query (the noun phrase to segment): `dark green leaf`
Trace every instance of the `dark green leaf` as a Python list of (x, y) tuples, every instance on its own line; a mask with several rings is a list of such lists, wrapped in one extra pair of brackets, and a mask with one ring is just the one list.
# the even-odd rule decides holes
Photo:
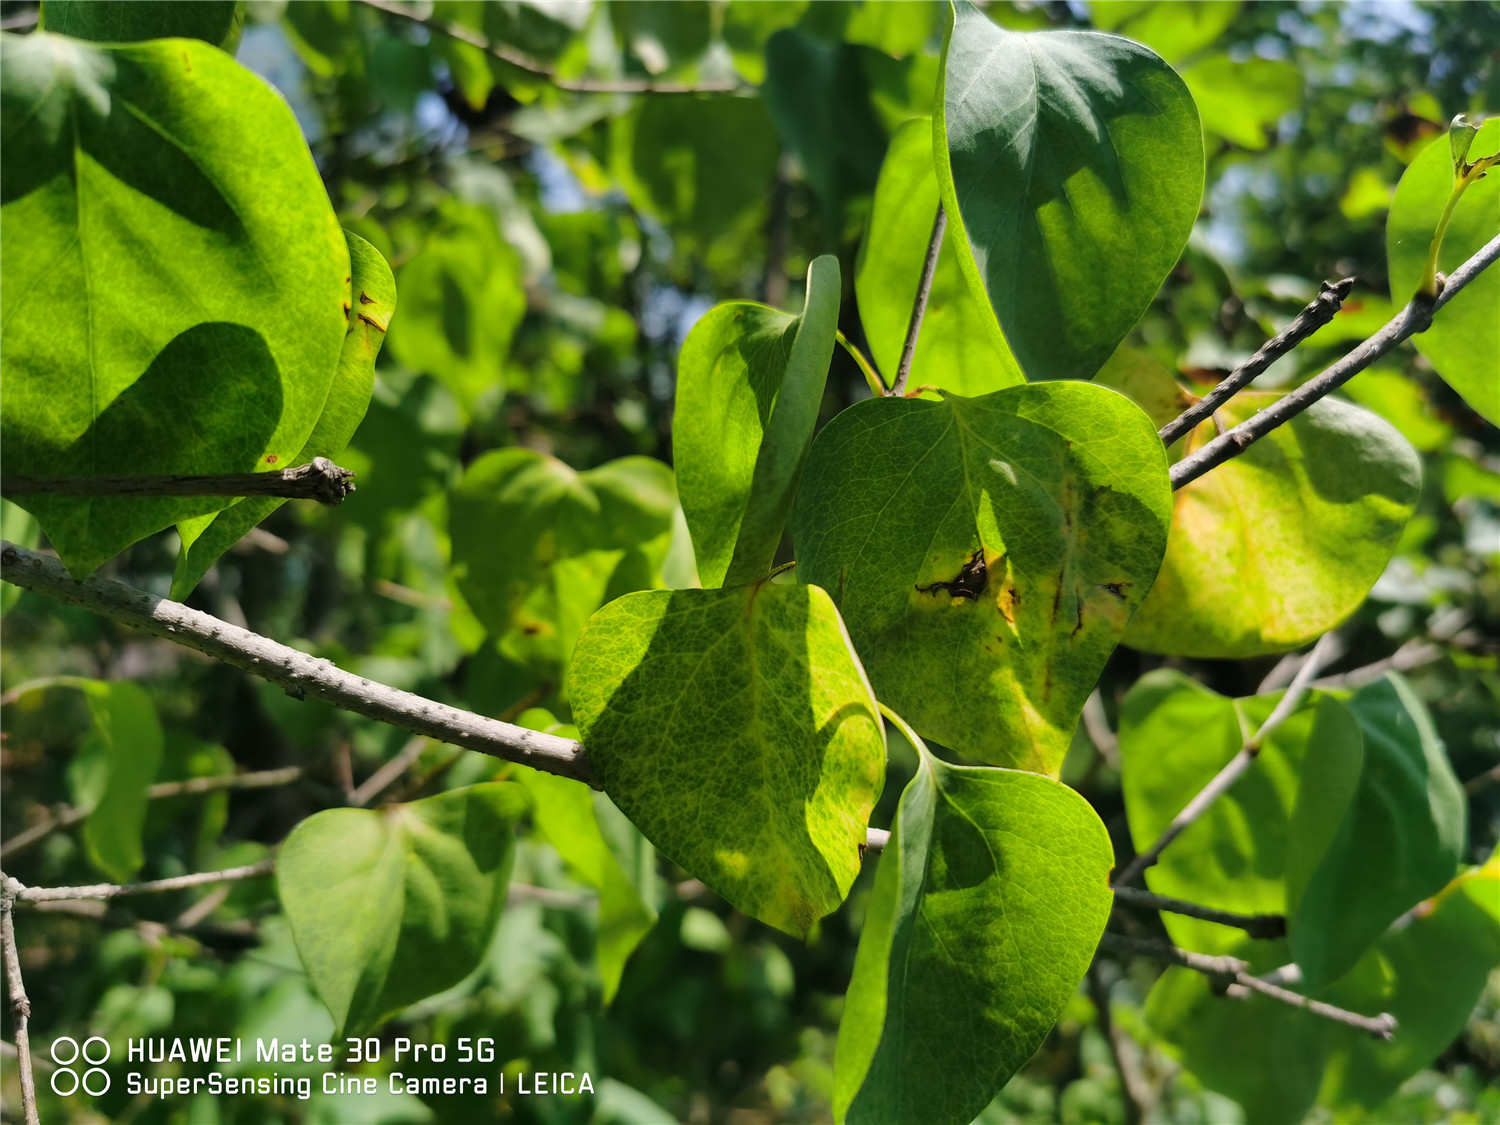
[(144, 866), (143, 833), (148, 804), (147, 789), (155, 779), (163, 755), (164, 737), (154, 704), (144, 690), (130, 681), (65, 680), (83, 692), (92, 721), (90, 732), (81, 740), (70, 770), (74, 802), (90, 811), (82, 826), (83, 846), (91, 864), (113, 881), (126, 882)]
[(569, 697), (592, 765), (608, 795), (661, 851), (745, 913), (802, 938), (816, 921), (840, 905), (858, 871), (868, 818), (884, 778), (884, 735), (872, 693), (829, 597), (815, 586), (764, 584), (727, 589), (641, 592), (616, 600), (595, 614), (581, 636), (569, 676)]
[(480, 963), (504, 904), (512, 855), (513, 827), (526, 805), (525, 793), (517, 786), (491, 782), (376, 811), (349, 808), (324, 811), (304, 820), (289, 834), (277, 857), (277, 887), (305, 969), (341, 1033), (372, 1028), (398, 1009), (455, 984)]
[[(49, 477), (226, 473), (293, 464), (322, 411), (343, 341), (349, 260), (346, 245), (291, 110), (271, 88), (217, 49), (192, 41), (155, 41), (107, 49), (41, 34), (4, 40), (0, 108), (6, 156), (0, 182), (5, 227), (0, 345), (6, 356), (3, 471)], [(181, 519), (219, 511), (232, 502), (221, 498), (93, 498), (23, 497), (71, 569), (85, 573), (140, 538)]]
[(104, 42), (127, 42), (170, 37), (197, 38), (234, 54), (243, 28), (243, 8), (241, 3), (222, 0), (45, 0), (41, 7), (39, 26), (47, 31), (80, 39)]
[(990, 300), (1007, 339), (1028, 379), (1090, 378), (1146, 309), (1183, 248), (1196, 217), (1203, 186), (1202, 137), (1196, 109), (1183, 82), (1153, 51), (1124, 39), (1091, 32), (1012, 33), (993, 24), (968, 2), (959, 2), (944, 58), (943, 95), (933, 134), (944, 206), (966, 233), (972, 252), (960, 261)]
[(1170, 497), (1164, 453), (1147, 416), (1123, 396), (1090, 383), (1021, 386), (973, 399), (946, 394), (941, 402), (883, 397), (858, 403), (831, 421), (815, 441), (792, 522), (800, 578), (833, 591), (881, 698), (906, 715), (921, 734), (980, 760), (1056, 775), (1086, 697), (1156, 573), (1166, 539)]
[(744, 584), (766, 578), (772, 565), (812, 437), (834, 347), (841, 291), (837, 259), (823, 255), (809, 266), (805, 309), (799, 318), (745, 301), (720, 305), (698, 320), (680, 353), (673, 440), (678, 486), (696, 552), (698, 572), (705, 587)]
[(835, 1116), (839, 1122), (962, 1125), (973, 1118), (1040, 1046), (1087, 970), (1110, 910), (1109, 874), (1114, 860), (1106, 830), (1086, 801), (1060, 783), (1025, 772), (949, 766), (930, 755), (911, 734), (920, 756), (918, 772), (902, 796), (892, 835), (880, 862), (839, 1030), (834, 1079)]

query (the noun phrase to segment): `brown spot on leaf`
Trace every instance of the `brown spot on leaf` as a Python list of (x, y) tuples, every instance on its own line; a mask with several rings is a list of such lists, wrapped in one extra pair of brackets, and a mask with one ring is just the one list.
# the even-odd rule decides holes
[(358, 319), (374, 328), (378, 331), (382, 333), (386, 331), (385, 327), (366, 315), (360, 312)]
[(361, 304), (371, 304), (376, 303), (375, 299), (368, 296), (362, 289), (359, 295), (359, 300)]
[(1132, 584), (1127, 581), (1118, 581), (1102, 583), (1100, 587), (1119, 600), (1124, 601), (1126, 597), (1124, 589)]
[(935, 593), (940, 590), (947, 591), (954, 600), (966, 599), (976, 601), (985, 588), (988, 580), (988, 569), (985, 561), (984, 550), (982, 546), (974, 551), (955, 577), (951, 580), (934, 582), (925, 586), (919, 585), (914, 588), (920, 593)]
[(275, 464), (279, 461), (278, 455), (273, 453), (266, 456), (265, 460), (267, 464)]

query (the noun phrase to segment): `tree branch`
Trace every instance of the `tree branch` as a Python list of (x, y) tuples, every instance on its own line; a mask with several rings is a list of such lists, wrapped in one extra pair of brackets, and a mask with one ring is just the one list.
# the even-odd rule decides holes
[(13, 925), (13, 907), (22, 885), (0, 872), (0, 955), (3, 959), (6, 983), (13, 1018), (23, 1113), (27, 1125), (39, 1125), (33, 1070), (29, 1041), (30, 1002), (25, 990)]
[[(301, 778), (305, 772), (299, 765), (279, 769), (195, 778), (153, 784), (146, 791), (147, 800), (151, 800), (237, 789), (267, 788), (288, 784)], [(7, 858), (30, 847), (54, 831), (72, 826), (87, 818), (93, 810), (75, 806), (63, 806), (51, 812), (41, 821), (25, 829), (0, 845), (0, 859)]]
[[(177, 643), (277, 684), (295, 698), (311, 697), (388, 724), (447, 743), (592, 785), (596, 784), (580, 742), (524, 728), (447, 705), (345, 672), (326, 660), (313, 657), (215, 617), (108, 578), (73, 579), (57, 559), (0, 540), (0, 576), (6, 582), (84, 608), (131, 628)], [(888, 830), (869, 828), (865, 850), (880, 851), (889, 839)]]
[(366, 6), (421, 26), (438, 34), (473, 47), (500, 61), (543, 79), (560, 90), (582, 93), (657, 93), (668, 94), (733, 93), (746, 88), (738, 79), (687, 84), (679, 82), (623, 78), (608, 80), (560, 77), (552, 68), (514, 48), (491, 40), (479, 32), (460, 24), (425, 15), (392, 0), (361, 0)]
[(320, 456), (307, 464), (279, 471), (212, 475), (178, 475), (164, 476), (47, 478), (8, 474), (0, 485), (0, 493), (8, 498), (23, 495), (119, 496), (252, 496), (309, 499), (334, 507), (355, 491), (353, 473)]
[(1252, 938), (1260, 940), (1274, 940), (1286, 936), (1286, 918), (1281, 915), (1247, 915), (1224, 911), (1122, 885), (1113, 888), (1116, 900), (1124, 905), (1179, 914), (1242, 930)]
[(1496, 236), (1450, 275), (1436, 300), (1417, 295), (1382, 328), (1324, 371), (1251, 418), (1210, 441), (1172, 466), (1170, 473), (1172, 486), (1176, 490), (1240, 453), (1338, 387), (1411, 336), (1430, 327), (1434, 314), (1500, 257), (1500, 235)]
[(0, 575), (8, 582), (90, 610), (139, 631), (165, 638), (277, 684), (296, 698), (310, 697), (438, 740), (592, 784), (592, 777), (579, 743), (494, 720), (350, 674), (333, 665), (212, 616), (114, 580), (102, 578), (72, 579), (57, 559), (4, 542), (0, 544)]
[(928, 302), (937, 263), (941, 250), (946, 227), (946, 214), (940, 201), (935, 216), (898, 366), (889, 394), (893, 396), (899, 396), (905, 393), (923, 318)]
[(1206, 395), (1159, 431), (1159, 436), (1165, 446), (1169, 446), (1209, 416), (1220, 406), (1335, 316), (1355, 284), (1355, 278), (1345, 278), (1335, 283), (1323, 282), (1317, 297), (1303, 309), (1286, 328), (1261, 346), (1248, 360), (1237, 368)]
[(1140, 1125), (1155, 1099), (1150, 1085), (1145, 1078), (1136, 1059), (1130, 1054), (1128, 1038), (1113, 1020), (1110, 1006), (1109, 987), (1100, 974), (1099, 967), (1096, 962), (1087, 972), (1086, 981), (1091, 998), (1099, 1015), (1100, 1027), (1104, 1033), (1119, 1077), (1126, 1125)]
[(1388, 1041), (1393, 1037), (1398, 1021), (1388, 1012), (1374, 1017), (1364, 1016), (1322, 1001), (1312, 999), (1251, 975), (1246, 962), (1230, 956), (1212, 956), (1184, 950), (1165, 942), (1107, 932), (1101, 937), (1100, 948), (1119, 954), (1139, 956), (1202, 973), (1210, 978), (1215, 987), (1231, 998), (1244, 999), (1252, 992), (1320, 1017), (1366, 1033), (1377, 1039)]
[(1112, 880), (1117, 887), (1132, 882), (1157, 862), (1163, 850), (1239, 780), (1254, 762), (1266, 737), (1292, 714), (1301, 702), (1318, 670), (1327, 659), (1335, 643), (1331, 631), (1320, 638), (1280, 701), (1256, 732), (1248, 738), (1234, 756), (1189, 802), (1173, 819), (1159, 838), (1145, 851), (1139, 854)]

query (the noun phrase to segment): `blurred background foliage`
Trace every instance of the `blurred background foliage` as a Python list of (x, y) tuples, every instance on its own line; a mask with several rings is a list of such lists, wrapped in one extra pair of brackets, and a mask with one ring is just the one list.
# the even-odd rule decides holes
[[(675, 355), (689, 327), (715, 301), (745, 297), (796, 310), (810, 258), (836, 252), (844, 264), (843, 334), (865, 348), (851, 287), (885, 145), (903, 120), (930, 112), (945, 8), (928, 2), (446, 0), (394, 11), (389, 3), (248, 1), (237, 57), (283, 93), (299, 117), (342, 223), (377, 246), (396, 270), (400, 299), (369, 412), (343, 462), (358, 474), (358, 494), (337, 510), (287, 504), (209, 571), (190, 604), (397, 686), (503, 718), (540, 706), (561, 714), (559, 647), (470, 607), (453, 576), (466, 466), (502, 447), (549, 453), (579, 471), (636, 453), (669, 462)], [(1389, 316), (1382, 224), (1402, 167), (1458, 113), (1500, 109), (1500, 8), (1491, 3), (1074, 3), (991, 4), (990, 16), (1013, 29), (1101, 27), (1147, 42), (1183, 73), (1202, 110), (1210, 157), (1204, 215), (1181, 262), (1130, 340), (1204, 386), (1231, 369), (1333, 277), (1359, 278), (1345, 313), (1261, 381), (1276, 387), (1302, 380)], [(564, 896), (511, 904), (482, 970), (384, 1029), (431, 1042), (495, 1035), (509, 1070), (590, 1071), (596, 1098), (419, 1098), (105, 1102), (114, 1121), (214, 1123), (284, 1121), (813, 1122), (829, 1117), (834, 1033), (871, 874), (804, 947), (663, 876), (658, 920), (629, 961), (613, 1002), (604, 1005), (593, 912), (565, 899), (583, 888), (538, 833), (518, 849), (516, 880)], [(141, 684), (160, 717), (158, 782), (239, 770), (305, 767), (294, 784), (150, 803), (139, 879), (249, 863), (405, 749), (415, 759), (382, 799), (425, 795), (516, 771), (310, 702), (66, 607), (5, 587), (5, 836), (89, 791), (70, 761), (91, 723), (75, 692), (17, 687), (62, 672)], [(1475, 863), (1500, 839), (1500, 439), (1407, 348), (1348, 385), (1348, 396), (1388, 418), (1424, 455), (1425, 492), (1398, 556), (1343, 634), (1340, 671), (1394, 654), (1432, 713), (1469, 795)], [(124, 900), (98, 912), (27, 914), (21, 949), (38, 1041), (84, 1026), (106, 1035), (328, 1036), (333, 1026), (303, 977), (268, 879), (224, 887), (208, 909), (187, 896)], [(1105, 1028), (1085, 988), (1036, 1057), (980, 1119), (993, 1123), (1127, 1121)], [(1495, 975), (1461, 1039), (1372, 1118), (1403, 1122), (1500, 1121), (1500, 977)], [(1154, 1048), (1140, 1006), (1157, 970), (1101, 959), (1093, 985), (1113, 996), (1115, 1028), (1150, 1085), (1153, 1121), (1234, 1123), (1244, 1115)], [(86, 832), (55, 832), (5, 865), (27, 884), (97, 882)], [(1065, 773), (1125, 841), (1115, 749), (1078, 734)], [(138, 545), (105, 572), (165, 593), (176, 547), (168, 534)], [(1250, 695), (1276, 661), (1170, 662), (1225, 694)], [(1130, 684), (1163, 661), (1121, 649), (1101, 684), (1107, 720)], [(824, 416), (869, 392), (852, 360), (837, 351)], [(693, 582), (680, 525), (655, 558), (668, 585)], [(877, 824), (887, 824), (913, 761), (897, 748)], [(35, 22), (34, 5), (3, 2), (0, 17), (12, 29)], [(4, 536), (34, 542), (27, 516), (6, 505)], [(568, 616), (566, 588), (543, 608), (557, 626)]]

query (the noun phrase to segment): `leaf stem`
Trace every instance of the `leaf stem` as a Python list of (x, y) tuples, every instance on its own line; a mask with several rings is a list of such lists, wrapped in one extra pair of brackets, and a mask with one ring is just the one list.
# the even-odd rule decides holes
[(1247, 772), (1256, 759), (1265, 738), (1292, 714), (1301, 702), (1317, 673), (1333, 649), (1333, 632), (1321, 637), (1272, 712), (1254, 733), (1245, 739), (1240, 750), (1230, 760), (1186, 805), (1151, 846), (1136, 856), (1112, 881), (1117, 888), (1134, 881), (1158, 861), (1163, 850), (1205, 812)]
[(355, 490), (353, 473), (322, 456), (306, 464), (279, 471), (210, 475), (172, 475), (166, 476), (45, 478), (10, 474), (0, 485), (0, 491), (6, 498), (22, 495), (124, 496), (263, 496), (311, 500), (334, 507)]
[(940, 201), (934, 220), (896, 374), (888, 394), (894, 396), (904, 395), (913, 361), (922, 322), (928, 302), (937, 263), (941, 250), (946, 227), (946, 214)]
[(1198, 972), (1208, 977), (1223, 994), (1236, 999), (1243, 999), (1253, 992), (1327, 1020), (1364, 1032), (1379, 1040), (1390, 1041), (1398, 1024), (1389, 1012), (1369, 1017), (1303, 995), (1251, 975), (1246, 962), (1235, 957), (1206, 955), (1185, 950), (1165, 942), (1107, 932), (1101, 938), (1100, 947), (1114, 953), (1143, 957)]
[(844, 335), (841, 330), (835, 329), (835, 339), (851, 357), (860, 370), (873, 396), (879, 397), (888, 394), (887, 389), (881, 377), (868, 357)]
[(1467, 186), (1467, 180), (1460, 175), (1455, 177), (1450, 193), (1432, 236), (1427, 259), (1418, 291), (1430, 299), (1436, 297), (1439, 291), (1437, 279), (1439, 258), (1444, 238), (1457, 204)]
[(1234, 457), (1338, 387), (1411, 336), (1430, 327), (1434, 314), (1500, 257), (1500, 235), (1496, 236), (1449, 276), (1441, 293), (1434, 300), (1419, 293), (1381, 329), (1346, 354), (1343, 358), (1266, 409), (1214, 439), (1173, 465), (1169, 473), (1173, 488), (1178, 489), (1212, 469)]
[(1213, 413), (1219, 407), (1335, 316), (1353, 288), (1355, 279), (1351, 277), (1335, 282), (1322, 281), (1318, 296), (1303, 309), (1286, 328), (1266, 342), (1246, 361), (1238, 367), (1207, 394), (1162, 428), (1158, 434), (1164, 445), (1169, 446)]

